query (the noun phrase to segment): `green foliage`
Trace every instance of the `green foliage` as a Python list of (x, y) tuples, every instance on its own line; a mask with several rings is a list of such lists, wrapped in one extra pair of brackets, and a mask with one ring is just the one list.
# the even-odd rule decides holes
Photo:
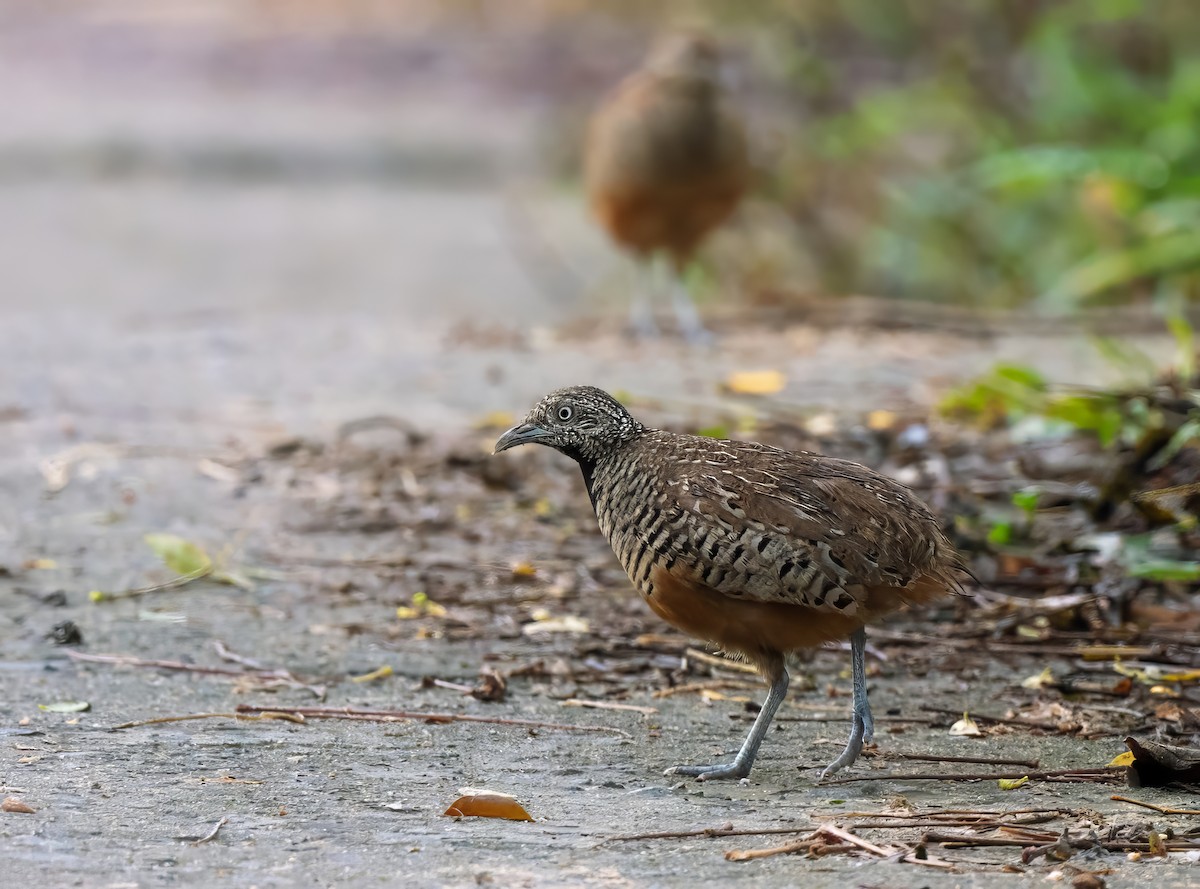
[(1026, 367), (1001, 363), (983, 376), (947, 394), (940, 404), (941, 412), (951, 416), (978, 419), (983, 426), (993, 426), (1005, 421), (1019, 418), (1028, 414), (1040, 412), (1045, 403), (1047, 387), (1044, 379), (1035, 371)]
[(1189, 0), (942, 0), (892, 4), (782, 0), (734, 6), (710, 0), (706, 5), (726, 30), (738, 28), (771, 85), (762, 91), (784, 102), (778, 152), (764, 166), (770, 190), (790, 212), (816, 272), (830, 292), (869, 292), (993, 305), (1036, 304), (1060, 312), (1099, 301), (1151, 299), (1173, 304), (1200, 294), (1200, 125), (1200, 6)]

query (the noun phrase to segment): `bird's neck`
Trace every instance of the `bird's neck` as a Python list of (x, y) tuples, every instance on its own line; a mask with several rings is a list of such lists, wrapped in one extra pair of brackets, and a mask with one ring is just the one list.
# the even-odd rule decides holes
[(596, 461), (580, 458), (578, 461), (582, 474), (586, 490), (594, 510), (596, 509), (596, 494), (594, 488), (594, 482), (596, 466)]

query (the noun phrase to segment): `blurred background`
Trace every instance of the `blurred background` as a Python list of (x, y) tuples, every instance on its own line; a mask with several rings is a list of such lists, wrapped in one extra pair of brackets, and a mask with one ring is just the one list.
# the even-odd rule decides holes
[(1153, 304), (1169, 312), (1195, 296), (1200, 255), (1200, 60), (1190, 51), (1200, 35), (1200, 10), (1184, 0), (966, 0), (962, 2), (627, 2), (411, 0), (61, 0), (32, 4), (8, 0), (0, 5), (0, 179), (5, 191), (0, 257), (6, 306), (217, 307), (402, 307), (407, 313), (552, 323), (594, 310), (620, 288), (615, 252), (588, 220), (579, 183), (579, 151), (587, 115), (666, 27), (701, 24), (723, 42), (735, 101), (749, 122), (755, 173), (751, 194), (735, 221), (711, 241), (690, 286), (702, 302), (725, 309), (852, 294), (1061, 313), (1106, 303)]

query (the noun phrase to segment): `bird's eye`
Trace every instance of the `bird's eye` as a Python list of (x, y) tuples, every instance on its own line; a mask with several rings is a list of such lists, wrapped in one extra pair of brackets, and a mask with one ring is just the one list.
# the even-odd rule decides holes
[(558, 420), (562, 422), (568, 422), (574, 417), (574, 409), (568, 405), (563, 405), (558, 408), (557, 415)]

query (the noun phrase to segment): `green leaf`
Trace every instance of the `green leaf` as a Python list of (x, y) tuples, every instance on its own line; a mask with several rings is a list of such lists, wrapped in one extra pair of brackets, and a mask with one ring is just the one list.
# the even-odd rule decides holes
[(84, 712), (90, 710), (90, 703), (83, 701), (63, 701), (47, 704), (38, 704), (39, 709), (46, 712), (63, 713), (73, 713)]
[(1019, 788), (1029, 783), (1030, 779), (1027, 775), (1017, 779), (998, 779), (998, 785), (1000, 790), (1007, 791)]
[(1186, 317), (1178, 314), (1167, 318), (1167, 325), (1170, 332), (1176, 341), (1178, 353), (1176, 370), (1179, 378), (1185, 381), (1191, 381), (1195, 375), (1196, 367), (1197, 346), (1194, 329)]
[(729, 432), (727, 427), (722, 425), (716, 425), (697, 430), (697, 436), (719, 439), (724, 439), (729, 437)]
[(1129, 248), (1103, 252), (1081, 262), (1061, 276), (1043, 298), (1049, 304), (1067, 307), (1075, 307), (1106, 291), (1131, 283), (1137, 279), (1192, 270), (1200, 265), (1200, 232), (1188, 230), (1163, 235)]
[(1003, 546), (1008, 544), (1012, 541), (1013, 535), (1013, 528), (1011, 522), (1005, 521), (999, 521), (994, 524), (988, 532), (987, 537), (988, 542), (998, 546)]
[(1030, 518), (1037, 510), (1040, 495), (1040, 491), (1035, 487), (1029, 487), (1016, 492), (1012, 496), (1012, 503)]
[(1200, 562), (1180, 561), (1162, 559), (1158, 560), (1151, 559), (1131, 565), (1128, 570), (1129, 576), (1158, 581), (1172, 581), (1191, 582), (1200, 581)]
[(171, 570), (181, 575), (201, 574), (212, 569), (213, 563), (206, 551), (197, 544), (175, 535), (163, 533), (150, 533), (143, 536), (146, 542)]

